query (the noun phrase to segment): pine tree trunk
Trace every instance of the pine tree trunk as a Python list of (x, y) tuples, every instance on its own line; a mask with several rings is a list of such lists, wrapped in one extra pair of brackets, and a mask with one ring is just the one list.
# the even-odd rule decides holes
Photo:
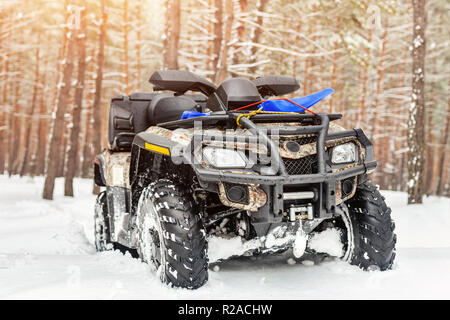
[[(337, 56), (337, 52), (334, 52), (333, 55), (333, 64), (330, 79), (330, 87), (336, 90), (337, 89), (336, 87), (337, 67), (337, 60), (338, 60)], [(333, 105), (334, 101), (333, 100), (333, 96), (332, 96), (329, 101), (330, 105), (329, 106), (329, 112), (332, 113), (334, 112)], [(334, 46), (334, 50), (337, 51), (338, 47), (338, 43), (339, 42), (335, 41)]]
[(164, 43), (163, 59), (164, 65), (164, 69), (174, 70), (178, 69), (178, 50), (180, 34), (180, 28), (181, 6), (180, 0), (166, 0), (166, 23)]
[(131, 90), (130, 91), (130, 86), (129, 82), (130, 80), (129, 71), (128, 46), (128, 23), (129, 25), (128, 18), (128, 0), (123, 0), (123, 40), (124, 52), (123, 59), (125, 83), (125, 91), (126, 95), (129, 95)]
[[(260, 42), (260, 39), (263, 32), (263, 16), (259, 14), (256, 20), (256, 26), (254, 32), (253, 39), (252, 37), (252, 42), (256, 44)], [(260, 13), (264, 13), (268, 0), (259, 0), (257, 7), (257, 11)], [(252, 64), (256, 63), (257, 61), (257, 48), (256, 46), (252, 46), (250, 56), (250, 60)], [(255, 74), (257, 70), (257, 66), (253, 66), (249, 69), (250, 73)]]
[(380, 165), (379, 169), (374, 173), (375, 177), (374, 181), (378, 184), (382, 184), (382, 180), (386, 173), (386, 153), (389, 149), (387, 142), (387, 138), (381, 135), (379, 128), (382, 124), (386, 125), (385, 119), (386, 105), (383, 97), (384, 93), (384, 66), (386, 46), (386, 41), (388, 29), (387, 22), (382, 37), (381, 51), (377, 65), (377, 70), (376, 89), (372, 106), (373, 116), (370, 136), (372, 137), (374, 145), (375, 157)]
[[(81, 176), (84, 178), (90, 178), (90, 170), (92, 166), (92, 159), (93, 155), (92, 150), (93, 150), (92, 143), (92, 135), (93, 129), (92, 125), (93, 121), (93, 114), (92, 107), (94, 100), (94, 90), (88, 90), (87, 99), (87, 104), (90, 105), (85, 107), (84, 132), (83, 156), (83, 160), (81, 168)], [(93, 47), (91, 55), (92, 58), (89, 62), (89, 70), (88, 74), (95, 75), (96, 62), (94, 58), (96, 55), (96, 49)]]
[(213, 81), (216, 81), (218, 76), (219, 64), (223, 38), (223, 30), (222, 26), (223, 12), (223, 0), (214, 0), (214, 5), (215, 9), (213, 29), (214, 35), (213, 46), (212, 51), (213, 49), (213, 73), (214, 71)]
[[(69, 129), (70, 123), (71, 125), (70, 120), (65, 117), (64, 118), (64, 122), (62, 126), (63, 128), (63, 133), (60, 140), (60, 145), (63, 147), (60, 150), (58, 166), (56, 177), (59, 178), (64, 177), (66, 160), (67, 160), (67, 156), (69, 136), (70, 128)], [(68, 101), (66, 104), (66, 114), (72, 114), (73, 102), (70, 98), (72, 97), (69, 93)]]
[[(427, 137), (425, 145), (425, 153), (426, 155), (424, 163), (424, 193), (429, 196), (432, 192), (433, 181), (434, 155), (434, 142), (435, 138), (432, 131), (433, 127), (432, 114), (432, 108), (428, 108), (425, 119), (426, 119), (426, 133)], [(434, 93), (434, 85), (431, 90), (430, 101), (432, 106), (435, 104)]]
[[(311, 91), (309, 87), (310, 78), (311, 78), (310, 72), (311, 60), (313, 58), (307, 57), (306, 57), (304, 62), (303, 87), (303, 95), (306, 96)], [(311, 25), (309, 27), (309, 34), (313, 34), (313, 29)]]
[(143, 5), (142, 0), (138, 0), (137, 2), (136, 15), (136, 43), (135, 47), (136, 51), (136, 78), (137, 76), (136, 85), (136, 91), (140, 91), (141, 89), (141, 80), (142, 82), (141, 75), (141, 68), (142, 70), (141, 63), (141, 49), (142, 43), (141, 45), (142, 37), (142, 15)]
[(222, 83), (225, 79), (227, 75), (228, 69), (228, 64), (227, 66), (229, 48), (228, 43), (230, 42), (231, 38), (232, 29), (234, 16), (233, 0), (226, 0), (226, 9), (227, 15), (225, 27), (225, 32), (224, 39), (222, 43), (223, 45), (221, 51), (218, 69), (218, 71), (216, 74), (216, 83)]
[[(101, 0), (101, 6), (102, 18), (100, 26), (99, 35), (98, 45), (97, 66), (96, 78), (95, 83), (95, 91), (93, 107), (93, 125), (92, 123), (93, 130), (92, 141), (94, 155), (100, 153), (102, 148), (102, 125), (101, 100), (102, 96), (103, 74), (104, 63), (105, 57), (104, 53), (107, 28), (106, 0)], [(98, 188), (94, 187), (93, 193), (98, 193)]]
[(31, 143), (31, 137), (33, 133), (33, 129), (34, 117), (36, 110), (38, 90), (39, 89), (40, 69), (40, 33), (38, 33), (37, 44), (35, 56), (35, 80), (33, 88), (33, 92), (31, 104), (29, 107), (29, 111), (27, 117), (28, 121), (26, 124), (26, 133), (24, 145), (24, 153), (21, 164), (19, 173), (21, 177), (22, 176), (30, 173), (31, 160), (31, 156), (33, 152), (32, 148), (36, 145)]
[[(10, 146), (10, 156), (11, 154), (10, 163), (10, 174), (17, 174), (20, 163), (22, 148), (23, 125), (24, 121), (23, 113), (24, 109), (22, 104), (21, 97), (22, 81), (17, 81), (12, 84), (10, 89), (9, 89), (12, 93), (12, 103), (14, 107), (14, 130), (12, 133), (12, 139), (9, 140)], [(24, 77), (24, 73), (25, 73), (23, 65), (23, 54), (19, 52), (16, 56), (14, 63), (15, 68), (14, 72), (17, 74), (17, 78)], [(23, 40), (21, 39), (18, 41), (19, 45), (23, 45)]]
[[(245, 37), (246, 25), (244, 21), (241, 21), (247, 16), (248, 0), (239, 0), (239, 17), (238, 15), (237, 29), (236, 27), (237, 33), (238, 43), (240, 43), (244, 42)], [(234, 55), (232, 60), (232, 64), (235, 65), (240, 63), (242, 54), (241, 49), (242, 51), (242, 47), (235, 45), (234, 48)], [(236, 76), (238, 74), (232, 73), (233, 76)]]
[(83, 160), (81, 168), (81, 176), (84, 178), (90, 178), (90, 170), (92, 166), (92, 130), (93, 132), (92, 123), (92, 119), (93, 115), (92, 112), (92, 108), (85, 108), (86, 115), (85, 122), (85, 132), (83, 150)]
[[(6, 155), (7, 155), (5, 144), (7, 134), (6, 131), (7, 113), (8, 109), (6, 104), (2, 100), (0, 107), (0, 175), (4, 173), (5, 171), (7, 159)], [(0, 12), (0, 70), (0, 74), (2, 72), (3, 62), (2, 52), (3, 46), (3, 37), (1, 37), (3, 33), (3, 29), (4, 19), (2, 12)], [(11, 110), (8, 111), (11, 112)]]
[[(367, 103), (366, 98), (367, 100), (368, 75), (368, 67), (365, 63), (362, 67), (361, 74), (361, 85), (362, 91), (360, 101), (360, 112), (358, 124), (358, 127), (365, 127), (366, 125), (369, 121), (367, 121)], [(368, 42), (371, 43), (372, 41), (372, 33), (370, 29), (368, 37)], [(365, 54), (369, 56), (370, 52), (369, 48), (365, 48)]]
[[(65, 176), (65, 196), (73, 196), (73, 181), (79, 161), (79, 155), (78, 151), (79, 147), (80, 125), (81, 121), (81, 114), (83, 102), (83, 96), (85, 83), (86, 63), (86, 39), (87, 35), (86, 14), (86, 9), (81, 11), (80, 22), (80, 28), (77, 40), (78, 52), (78, 75), (74, 98), (74, 104), (72, 116), (72, 131), (71, 129), (69, 148), (67, 160), (67, 168)], [(86, 2), (85, 0), (82, 7), (86, 8)]]
[[(7, 105), (10, 113), (13, 114), (12, 106), (8, 106), (8, 84), (9, 80), (8, 74), (9, 70), (9, 53), (5, 45), (5, 53), (3, 54), (4, 70), (3, 82), (2, 107), (0, 111), (0, 174), (4, 173), (6, 166), (6, 157), (5, 155), (9, 154), (9, 163), (12, 163), (11, 158), (11, 154), (7, 149), (8, 146), (7, 143), (13, 137), (11, 133), (8, 134), (6, 131), (6, 109)], [(11, 172), (11, 168), (8, 164), (8, 171)], [(6, 38), (10, 35), (8, 32), (5, 37)], [(3, 44), (5, 43), (7, 39), (4, 39)], [(10, 139), (6, 140), (7, 135)]]
[(412, 95), (408, 127), (408, 204), (422, 203), (423, 199), (424, 188), (423, 184), (424, 148), (425, 143), (424, 138), (425, 134), (424, 129), (425, 122), (424, 115), (425, 104), (424, 89), (424, 81), (426, 45), (425, 38), (426, 19), (425, 0), (413, 0), (413, 46), (412, 56), (413, 60), (412, 73)]
[(448, 164), (445, 168), (446, 156), (448, 156), (448, 152), (447, 152), (449, 136), (450, 126), (450, 79), (448, 85), (448, 105), (446, 117), (446, 122), (442, 138), (441, 145), (442, 151), (441, 149), (440, 155), (438, 168), (439, 168), (437, 175), (437, 189), (436, 194), (440, 196), (444, 194), (445, 188), (445, 182), (449, 183), (445, 179), (446, 174), (445, 170), (448, 170)]
[[(47, 85), (47, 72), (42, 72), (42, 87), (40, 91), (39, 112), (38, 136), (38, 140), (35, 160), (35, 166), (33, 172), (34, 175), (45, 175), (46, 148), (47, 149), (48, 121), (49, 123), (47, 111), (48, 113), (45, 97), (46, 92), (45, 89)], [(47, 70), (48, 61), (46, 61), (44, 70)]]
[(49, 153), (47, 164), (47, 171), (44, 185), (43, 198), (49, 200), (53, 200), (54, 186), (55, 180), (57, 176), (59, 167), (64, 159), (60, 159), (61, 151), (60, 137), (64, 134), (64, 116), (67, 106), (67, 102), (71, 86), (72, 75), (74, 67), (73, 58), (73, 54), (75, 39), (75, 35), (73, 34), (73, 30), (71, 30), (66, 34), (67, 40), (67, 48), (65, 56), (65, 63), (63, 67), (63, 75), (62, 82), (59, 87), (58, 99), (53, 124), (52, 132), (50, 140)]
[[(396, 154), (396, 150), (402, 149), (403, 145), (400, 139), (405, 136), (405, 130), (402, 126), (398, 125), (394, 125), (392, 128), (393, 149), (393, 154), (392, 158), (395, 159), (393, 163), (395, 170), (393, 170), (392, 179), (395, 184), (394, 190), (400, 191), (403, 185), (403, 159), (402, 154)], [(401, 77), (398, 82), (400, 86), (406, 87), (406, 79), (405, 75), (407, 71), (408, 46), (404, 45), (402, 58), (402, 62), (400, 70)], [(401, 116), (404, 111), (403, 109), (404, 103), (398, 101), (395, 105), (395, 117), (397, 122), (400, 121)]]

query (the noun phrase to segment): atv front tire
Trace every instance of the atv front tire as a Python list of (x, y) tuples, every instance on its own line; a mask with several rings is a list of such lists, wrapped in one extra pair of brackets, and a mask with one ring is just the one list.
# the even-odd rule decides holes
[(106, 191), (102, 191), (97, 197), (95, 207), (94, 222), (95, 246), (97, 251), (100, 252), (114, 249), (113, 248), (113, 245), (110, 240), (110, 234), (109, 219), (106, 198)]
[(391, 210), (386, 204), (383, 197), (377, 189), (370, 182), (366, 182), (358, 186), (354, 197), (347, 201), (344, 215), (347, 219), (347, 245), (351, 247), (346, 251), (350, 254), (346, 258), (351, 264), (356, 265), (365, 270), (388, 270), (392, 268), (395, 257), (396, 234), (394, 233), (395, 225), (391, 217)]
[(195, 210), (194, 202), (188, 189), (168, 179), (161, 179), (152, 183), (142, 191), (137, 212), (137, 249), (141, 259), (153, 267), (163, 282), (178, 287), (193, 289), (199, 288), (207, 282), (208, 276), (207, 242), (205, 237), (206, 235), (200, 215)]

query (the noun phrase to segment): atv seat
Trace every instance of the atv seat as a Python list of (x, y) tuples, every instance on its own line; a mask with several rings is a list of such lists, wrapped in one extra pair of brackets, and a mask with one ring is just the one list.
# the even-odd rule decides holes
[(195, 110), (197, 106), (205, 107), (207, 98), (199, 94), (187, 95), (175, 95), (171, 93), (134, 93), (129, 96), (120, 95), (113, 98), (110, 107), (108, 134), (109, 149), (112, 151), (130, 151), (134, 136), (138, 133), (145, 131), (148, 127), (156, 125), (160, 123), (179, 119), (184, 111), (191, 110)]

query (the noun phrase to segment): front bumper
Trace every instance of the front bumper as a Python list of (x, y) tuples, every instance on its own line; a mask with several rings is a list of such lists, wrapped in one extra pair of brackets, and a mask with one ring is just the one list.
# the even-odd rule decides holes
[[(241, 123), (257, 137), (253, 141), (261, 141), (267, 144), (269, 151), (275, 155), (275, 167), (279, 169), (272, 175), (239, 173), (207, 168), (199, 163), (194, 163), (193, 166), (200, 182), (207, 189), (209, 185), (221, 183), (258, 186), (267, 196), (267, 202), (252, 213), (252, 217), (255, 222), (268, 223), (274, 223), (281, 222), (285, 217), (288, 210), (283, 194), (286, 190), (305, 191), (313, 191), (315, 195), (313, 199), (304, 201), (313, 206), (314, 218), (328, 218), (335, 214), (338, 193), (336, 189), (336, 182), (355, 177), (360, 180), (375, 169), (377, 164), (374, 159), (373, 146), (361, 129), (357, 129), (328, 134), (329, 120), (326, 115), (320, 114), (320, 125), (292, 127), (277, 130), (279, 134), (293, 135), (312, 134), (317, 134), (317, 173), (311, 174), (291, 175), (287, 173), (277, 147), (266, 133), (272, 130), (263, 131), (248, 119), (242, 118)], [(364, 149), (364, 158), (359, 160), (357, 165), (337, 171), (328, 164), (325, 145), (327, 140), (333, 140), (354, 137)], [(194, 139), (205, 140), (205, 135), (194, 135)], [(235, 136), (235, 140), (244, 139), (252, 140), (248, 136), (244, 137)]]

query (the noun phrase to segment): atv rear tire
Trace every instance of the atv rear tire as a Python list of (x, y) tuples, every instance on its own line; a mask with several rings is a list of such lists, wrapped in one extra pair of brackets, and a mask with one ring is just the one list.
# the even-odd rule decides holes
[(97, 251), (100, 252), (114, 249), (113, 248), (113, 245), (110, 240), (110, 235), (109, 218), (106, 199), (106, 191), (103, 191), (97, 196), (95, 208), (94, 221), (95, 245)]
[(370, 182), (366, 182), (358, 186), (354, 197), (348, 200), (346, 204), (348, 210), (345, 214), (350, 221), (350, 232), (347, 233), (347, 238), (350, 238), (347, 245), (351, 246), (347, 259), (351, 264), (356, 265), (365, 270), (388, 270), (392, 268), (395, 257), (396, 234), (394, 233), (395, 225), (391, 217), (391, 210), (386, 204), (383, 197), (377, 189)]
[(151, 265), (156, 271), (162, 281), (173, 286), (191, 289), (197, 289), (207, 282), (208, 274), (207, 243), (201, 217), (195, 210), (194, 202), (188, 189), (167, 179), (160, 179), (144, 189), (141, 195), (137, 212), (137, 236), (138, 240), (137, 247), (139, 255), (143, 261)]

